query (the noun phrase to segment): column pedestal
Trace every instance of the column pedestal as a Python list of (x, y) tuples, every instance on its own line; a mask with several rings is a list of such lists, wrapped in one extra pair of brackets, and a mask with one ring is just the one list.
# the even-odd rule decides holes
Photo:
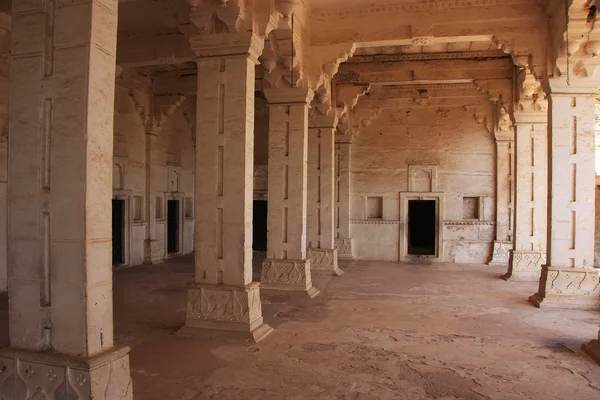
[(509, 241), (497, 241), (499, 240), (493, 242), (493, 253), (492, 258), (488, 265), (499, 266), (506, 266), (509, 261), (509, 253), (512, 249), (513, 244)]
[(4, 399), (66, 399), (83, 400), (94, 399), (133, 400), (132, 383), (129, 373), (129, 346), (115, 346), (111, 349), (89, 358), (80, 358), (52, 352), (38, 352), (21, 349), (8, 348), (0, 350), (0, 395)]
[(582, 346), (584, 350), (587, 353), (595, 360), (599, 363), (600, 363), (600, 330), (598, 334), (599, 339), (593, 340), (590, 342)]
[(307, 294), (309, 298), (314, 298), (321, 292), (312, 286), (310, 260), (270, 259), (264, 259), (262, 267), (261, 282), (263, 291), (282, 291), (299, 292)]
[(540, 280), (539, 291), (530, 297), (530, 301), (537, 307), (542, 308), (564, 308), (594, 310), (600, 310), (600, 270), (589, 268), (560, 268), (548, 266), (542, 266)]
[(546, 256), (544, 252), (534, 251), (510, 250), (509, 268), (507, 272), (502, 278), (506, 280), (511, 279), (517, 281), (539, 281), (541, 267), (546, 261)]
[(353, 251), (353, 242), (352, 238), (347, 237), (345, 238), (336, 238), (335, 241), (336, 248), (338, 252), (338, 259), (345, 260), (354, 260)]
[(193, 333), (193, 328), (215, 329), (248, 333), (252, 340), (258, 342), (270, 334), (274, 330), (268, 325), (264, 324), (263, 320), (259, 286), (259, 282), (253, 282), (245, 286), (241, 286), (217, 284), (202, 284), (194, 283), (189, 287), (185, 327), (180, 330), (183, 335)]
[(340, 276), (344, 273), (338, 266), (338, 258), (337, 249), (308, 248), (308, 256), (310, 260), (311, 270), (314, 273), (332, 273), (335, 275)]

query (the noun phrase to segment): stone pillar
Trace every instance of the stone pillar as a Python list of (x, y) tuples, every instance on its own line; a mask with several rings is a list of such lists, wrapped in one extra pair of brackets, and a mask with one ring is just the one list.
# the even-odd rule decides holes
[(496, 174), (497, 179), (496, 202), (496, 239), (494, 243), (492, 259), (488, 264), (505, 266), (508, 265), (509, 252), (512, 248), (512, 227), (513, 218), (512, 213), (514, 193), (513, 194), (514, 186), (513, 161), (514, 151), (514, 129), (511, 127), (505, 131), (501, 131), (496, 132)]
[(289, 88), (287, 89), (265, 89), (265, 95), (269, 104), (269, 152), (268, 175), (268, 225), (267, 258), (263, 263), (261, 279), (264, 289), (306, 292), (311, 298), (320, 293), (312, 286), (310, 266), (310, 262), (307, 258), (306, 237), (307, 195), (308, 108), (313, 93), (309, 89)]
[(510, 254), (509, 268), (504, 278), (521, 281), (536, 281), (540, 278), (541, 266), (546, 262), (547, 208), (547, 134), (547, 110), (539, 112), (515, 112), (516, 136), (515, 189), (515, 230), (513, 248)]
[(562, 78), (549, 80), (548, 153), (549, 162), (547, 262), (542, 268), (538, 293), (530, 297), (530, 301), (537, 306), (595, 309), (600, 308), (600, 297), (599, 270), (593, 268), (594, 240), (595, 184), (594, 159), (594, 106), (598, 88), (596, 82), (586, 82), (582, 80), (572, 80), (569, 87)]
[(252, 281), (252, 230), (255, 66), (262, 42), (256, 35), (247, 38), (242, 52), (242, 43), (235, 48), (236, 53), (227, 55), (227, 47), (217, 46), (218, 54), (213, 54), (212, 48), (197, 52), (203, 56), (197, 62), (198, 76), (196, 140), (195, 199), (195, 282), (189, 287), (186, 321), (183, 333), (189, 333), (194, 328), (203, 328), (239, 331), (249, 333), (254, 341), (260, 341), (273, 330), (263, 322), (259, 283)]
[(5, 72), (0, 75), (0, 292), (6, 291), (8, 282), (7, 259), (7, 221), (8, 217), (7, 212), (7, 174), (8, 124), (9, 100), (9, 90), (10, 82), (9, 78), (10, 60), (10, 16), (4, 13), (0, 13), (0, 64), (0, 71)]
[(153, 171), (156, 158), (157, 145), (159, 134), (159, 130), (151, 127), (146, 129), (145, 140), (146, 138), (145, 146), (146, 144), (145, 152), (146, 158), (145, 172), (146, 220), (146, 237), (144, 243), (144, 264), (154, 264), (162, 261), (164, 254), (163, 250), (156, 236), (156, 199), (155, 180), (153, 176)]
[(349, 138), (344, 136), (336, 136), (336, 181), (337, 185), (336, 192), (337, 214), (336, 221), (336, 233), (335, 244), (338, 251), (338, 259), (350, 260), (354, 259), (353, 252), (352, 239), (350, 233), (350, 202), (351, 180), (350, 172), (351, 150), (351, 144)]
[[(311, 149), (317, 154), (312, 158), (316, 158), (316, 173), (314, 179), (317, 185), (311, 209), (315, 213), (313, 221), (317, 227), (316, 240), (309, 241), (308, 256), (310, 260), (312, 271), (331, 273), (339, 276), (344, 273), (338, 268), (337, 253), (335, 246), (335, 211), (337, 207), (335, 200), (335, 185), (336, 181), (335, 168), (335, 134), (337, 122), (335, 117), (321, 116), (316, 116), (309, 119), (309, 143), (313, 145)], [(309, 189), (309, 193), (314, 192)]]
[(9, 282), (10, 347), (0, 350), (0, 392), (5, 399), (61, 398), (84, 399), (133, 399), (129, 365), (129, 347), (113, 345), (113, 306), (111, 252), (111, 213), (115, 60), (117, 29), (117, 2), (82, 0), (75, 2), (17, 2), (13, 4), (9, 171), (9, 227), (9, 258), (11, 266)]

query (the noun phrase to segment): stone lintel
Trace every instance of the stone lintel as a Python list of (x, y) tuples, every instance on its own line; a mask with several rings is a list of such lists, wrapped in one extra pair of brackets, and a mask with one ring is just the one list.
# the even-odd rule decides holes
[(258, 64), (258, 58), (262, 53), (264, 45), (264, 40), (252, 33), (241, 34), (235, 33), (226, 33), (217, 35), (203, 34), (191, 38), (190, 43), (193, 51), (197, 58), (220, 58), (240, 56), (248, 56), (256, 64)]
[(333, 115), (327, 115), (323, 116), (309, 116), (308, 123), (309, 128), (328, 128), (333, 129), (337, 126), (338, 122), (337, 116)]
[(542, 86), (547, 95), (552, 96), (583, 97), (596, 97), (598, 94), (598, 87), (600, 87), (600, 81), (593, 79), (571, 79), (570, 84), (567, 86), (566, 79), (562, 78), (552, 78), (544, 81)]
[(300, 292), (308, 294), (309, 298), (314, 298), (320, 293), (312, 284), (310, 268), (310, 260), (271, 259), (265, 259), (262, 266), (261, 283), (263, 290), (277, 291)]
[(509, 267), (507, 272), (502, 278), (506, 280), (525, 281), (537, 281), (540, 279), (541, 269), (542, 265), (546, 262), (546, 254), (542, 252), (538, 251), (511, 250), (509, 257)]
[(352, 238), (335, 238), (335, 247), (336, 245), (338, 259), (349, 260), (354, 260), (353, 251), (353, 242)]
[(335, 275), (340, 276), (344, 273), (338, 266), (338, 256), (336, 248), (332, 249), (316, 248), (308, 248), (308, 258), (310, 259), (311, 271), (317, 273), (326, 273)]
[(185, 325), (180, 332), (185, 335), (193, 332), (193, 328), (199, 328), (242, 332), (249, 333), (254, 341), (258, 342), (272, 332), (272, 328), (265, 324), (262, 315), (262, 307), (260, 297), (260, 282), (253, 282), (245, 286), (214, 284), (193, 283), (188, 289), (188, 299)]
[(264, 88), (264, 93), (269, 105), (301, 105), (303, 104), (308, 105), (312, 100), (314, 93), (311, 89), (299, 88)]
[(514, 113), (515, 125), (548, 125), (548, 112), (546, 111), (535, 112), (521, 111), (517, 111)]
[(541, 274), (539, 288), (538, 292), (530, 297), (530, 301), (536, 306), (540, 308), (546, 307), (553, 308), (568, 308), (592, 310), (600, 310), (600, 270), (592, 268), (579, 268), (544, 266), (541, 269)]
[(587, 353), (596, 361), (600, 364), (600, 331), (599, 333), (599, 339), (597, 339), (593, 340), (588, 343), (583, 345), (582, 347), (586, 353)]
[(493, 252), (491, 260), (488, 263), (488, 265), (501, 266), (508, 266), (509, 258), (509, 251), (512, 250), (513, 243), (509, 241), (499, 241), (497, 240), (493, 242)]
[(0, 349), (0, 393), (8, 399), (26, 399), (35, 398), (87, 400), (96, 399), (133, 400), (133, 391), (129, 363), (129, 347), (118, 345), (89, 358), (82, 358), (51, 352), (39, 352), (15, 348)]

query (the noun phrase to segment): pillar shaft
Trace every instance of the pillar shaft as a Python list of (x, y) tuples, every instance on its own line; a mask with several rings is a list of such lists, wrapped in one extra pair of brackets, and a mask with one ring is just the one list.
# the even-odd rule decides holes
[[(256, 47), (249, 43), (250, 53), (222, 58), (200, 58), (197, 63), (198, 71), (195, 190), (195, 282), (189, 289), (185, 332), (195, 327), (250, 332), (256, 342), (272, 331), (263, 322), (262, 309), (258, 282), (252, 282), (252, 209), (254, 134), (254, 107)], [(259, 41), (257, 37), (251, 36), (252, 42)]]
[(503, 137), (497, 137), (506, 132), (501, 132), (496, 135), (496, 174), (497, 178), (496, 203), (496, 238), (493, 251), (492, 260), (488, 263), (491, 265), (508, 265), (509, 252), (512, 247), (512, 241), (513, 217), (512, 213), (514, 193), (514, 174), (513, 170), (514, 144), (514, 139), (508, 131)]
[(158, 139), (158, 133), (151, 129), (147, 129), (145, 140), (146, 163), (145, 167), (146, 201), (146, 231), (145, 246), (144, 263), (151, 264), (161, 261), (163, 257), (163, 252), (159, 242), (156, 236), (156, 196), (155, 181), (153, 172), (156, 161), (156, 155)]
[(13, 19), (9, 163), (9, 257), (11, 264), (9, 279), (11, 348), (0, 351), (0, 381), (3, 395), (9, 399), (42, 398), (99, 398), (132, 399), (127, 347), (113, 347), (112, 267), (111, 262), (111, 221), (113, 126), (117, 13), (117, 2), (83, 1), (74, 2), (17, 2), (13, 8)]
[(314, 214), (312, 222), (317, 226), (317, 241), (312, 240), (308, 252), (312, 271), (331, 272), (339, 276), (343, 272), (338, 268), (337, 257), (337, 250), (335, 246), (335, 214), (337, 207), (335, 199), (335, 186), (336, 182), (335, 167), (335, 131), (337, 122), (334, 117), (321, 116), (315, 116), (309, 120), (309, 137), (310, 149), (316, 153), (313, 157), (308, 156), (311, 160), (316, 158), (316, 171), (315, 175), (316, 190), (309, 190), (309, 194), (316, 192), (311, 198), (310, 205)]
[(548, 83), (551, 90), (549, 95), (548, 144), (549, 169), (548, 206), (547, 266), (542, 267), (539, 291), (531, 297), (531, 301), (538, 306), (572, 307), (597, 309), (600, 305), (599, 271), (593, 268), (595, 207), (594, 136), (594, 109), (597, 86), (594, 82), (573, 81), (570, 86), (566, 86), (563, 79), (553, 79)]
[(546, 262), (547, 202), (547, 135), (547, 113), (517, 113), (515, 115), (516, 124), (515, 195), (515, 226), (513, 246), (510, 257), (509, 268), (505, 278), (528, 281), (536, 281), (540, 278), (541, 266)]
[(336, 237), (335, 241), (339, 259), (353, 259), (353, 251), (352, 240), (350, 230), (350, 203), (351, 181), (350, 169), (351, 155), (351, 142), (343, 140), (336, 140), (336, 181), (337, 185), (336, 192), (337, 214), (336, 219)]
[(307, 229), (307, 164), (308, 142), (308, 106), (312, 93), (306, 89), (288, 88), (290, 89), (266, 89), (265, 94), (269, 103), (269, 125), (268, 202), (268, 225), (267, 258), (264, 263), (261, 280), (265, 288), (277, 290), (292, 290), (305, 291), (313, 296), (318, 293), (312, 286), (310, 270), (310, 263), (307, 259), (306, 233)]

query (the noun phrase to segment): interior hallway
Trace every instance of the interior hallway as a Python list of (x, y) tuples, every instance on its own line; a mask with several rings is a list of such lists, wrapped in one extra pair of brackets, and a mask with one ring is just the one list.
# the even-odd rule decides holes
[[(579, 349), (597, 330), (598, 313), (578, 310), (541, 311), (526, 300), (536, 289), (537, 283), (506, 282), (500, 279), (506, 268), (455, 264), (413, 265), (379, 262), (342, 263), (343, 277), (315, 277), (315, 284), (323, 293), (312, 301), (280, 295), (262, 294), (265, 320), (277, 330), (266, 341), (256, 344), (219, 332), (201, 332), (199, 337), (185, 338), (173, 335), (184, 323), (187, 284), (193, 280), (193, 258), (181, 257), (159, 265), (145, 266), (119, 271), (114, 273), (115, 341), (132, 347), (131, 364), (135, 398), (144, 400), (249, 399), (516, 399), (598, 399), (600, 395), (600, 367)], [(0, 307), (1, 345), (6, 342), (7, 299), (4, 295)]]

